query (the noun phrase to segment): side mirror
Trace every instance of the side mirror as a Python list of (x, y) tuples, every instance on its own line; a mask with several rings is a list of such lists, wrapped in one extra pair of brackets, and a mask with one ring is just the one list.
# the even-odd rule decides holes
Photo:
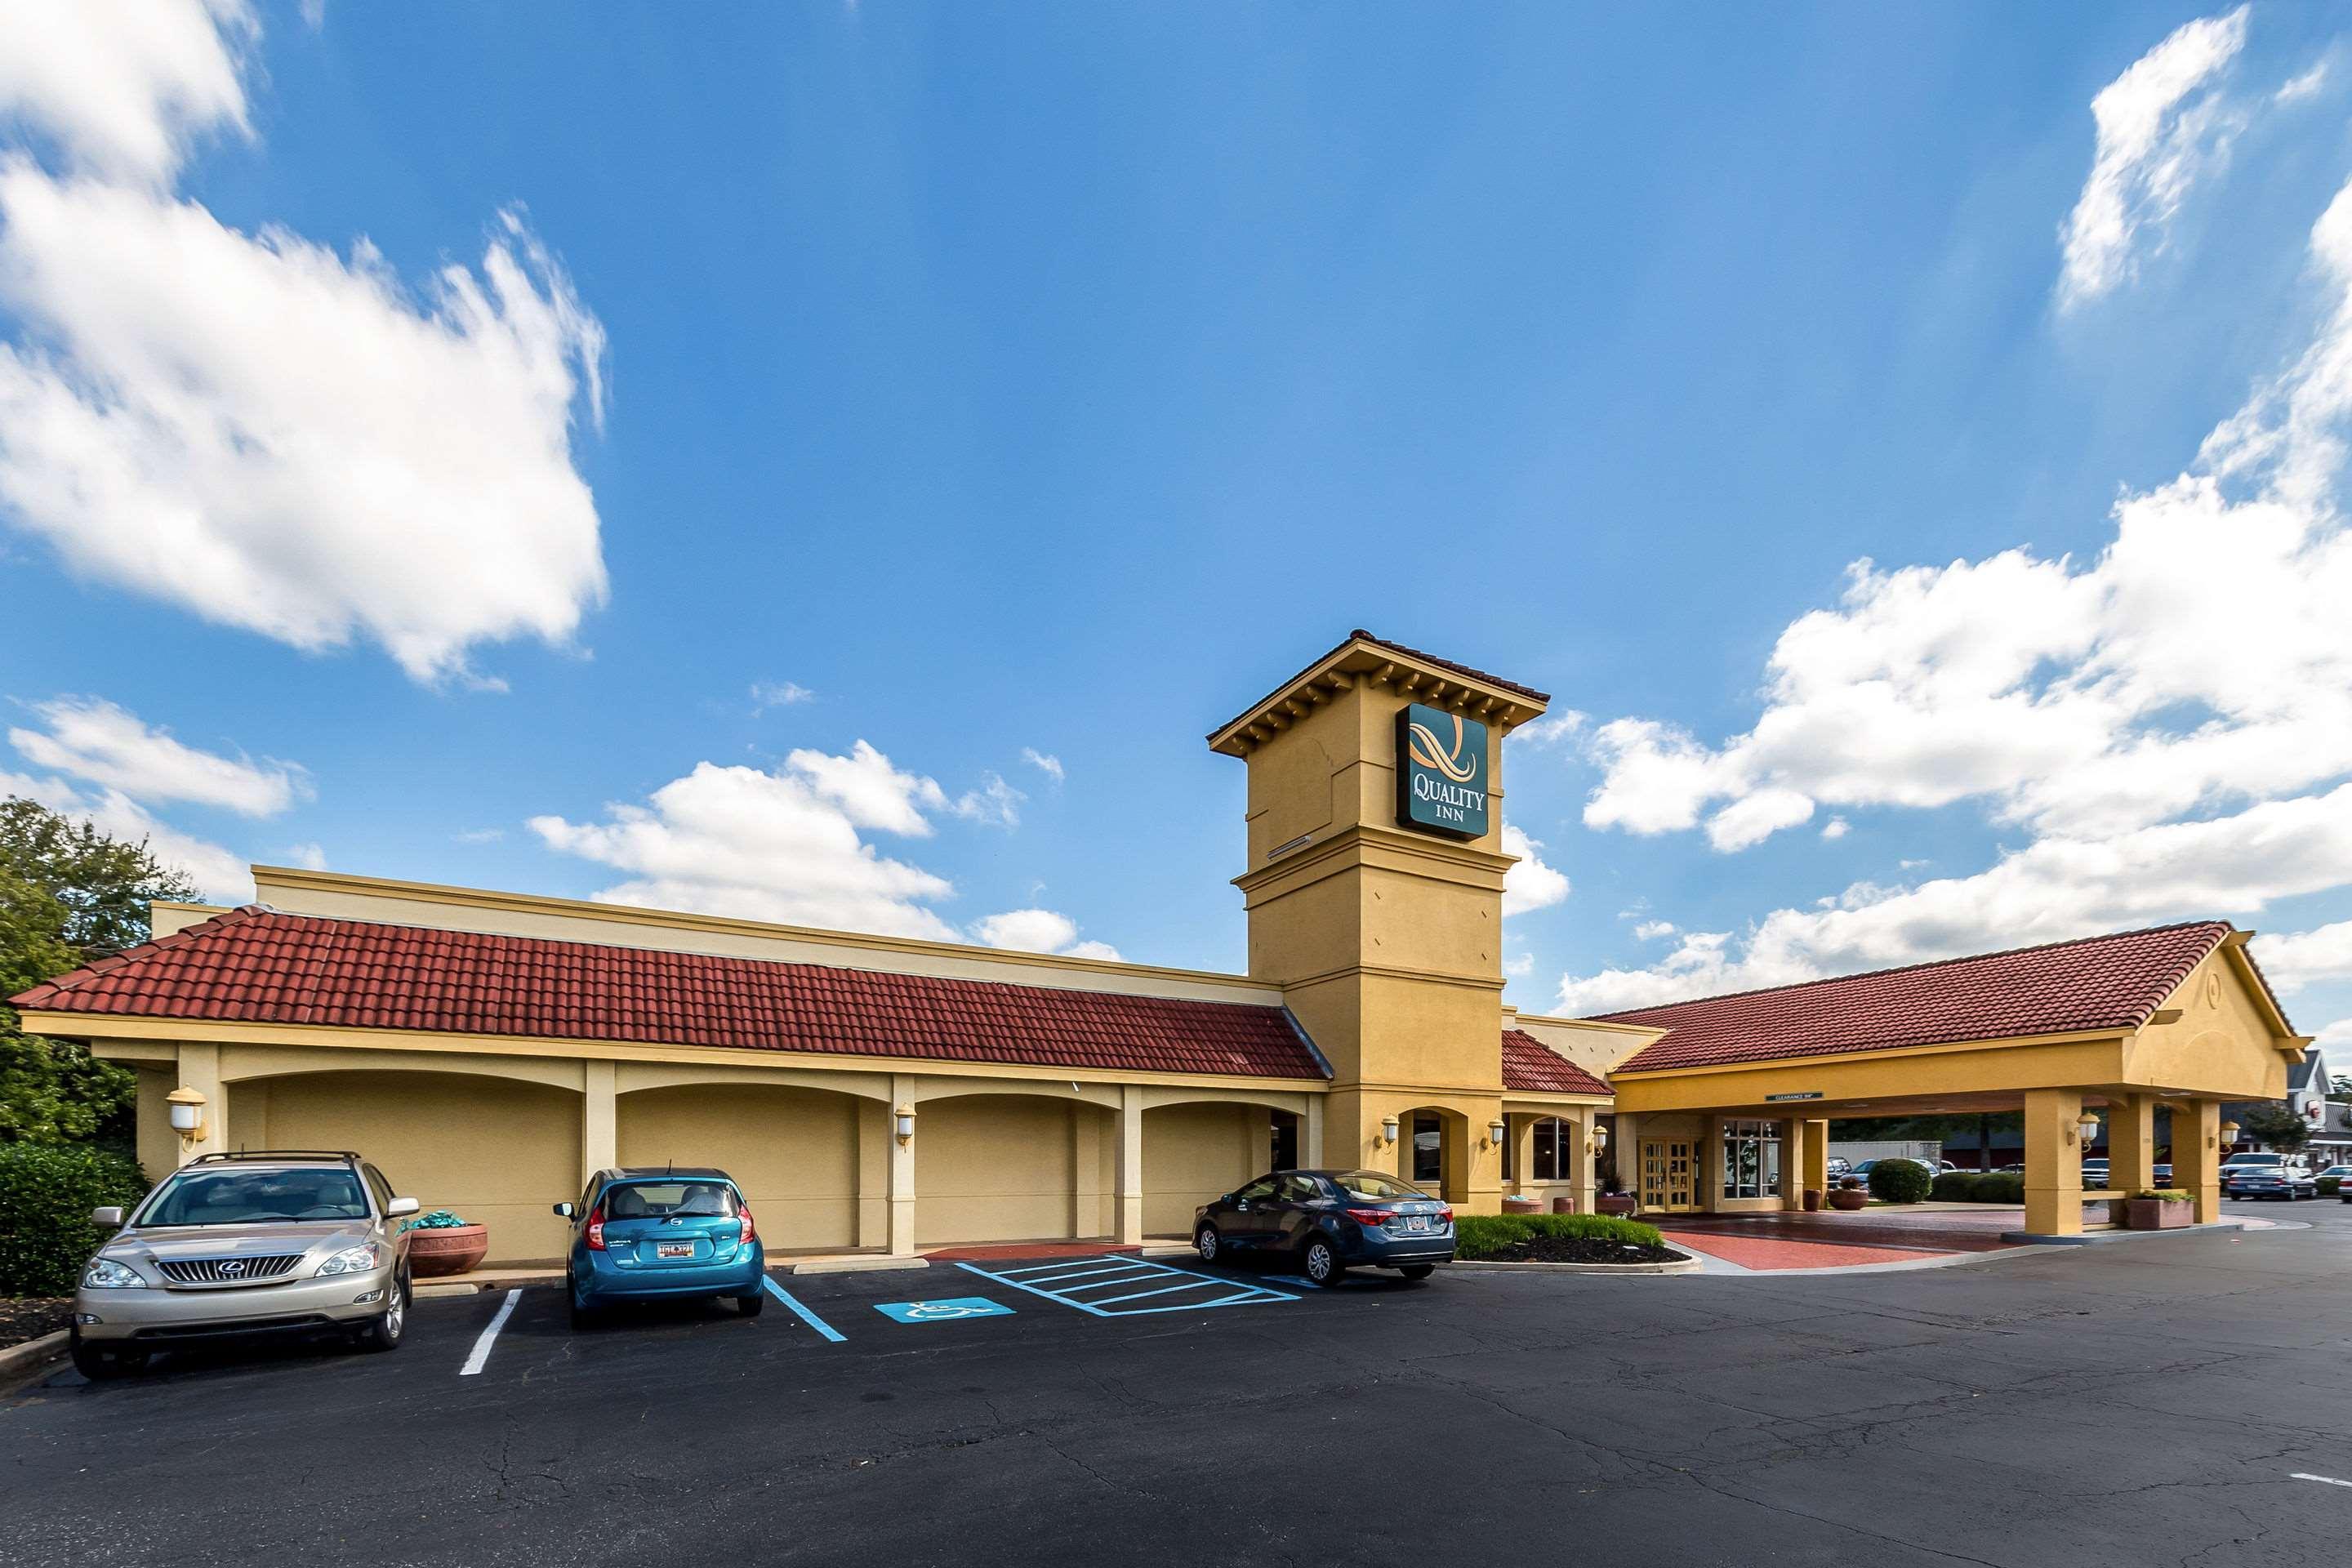
[(394, 1219), (417, 1214), (421, 1207), (419, 1201), (413, 1197), (399, 1197), (395, 1196), (386, 1207), (386, 1216)]
[(90, 1220), (93, 1225), (107, 1229), (119, 1229), (122, 1227), (126, 1212), (120, 1206), (100, 1206), (91, 1211)]
[(576, 1212), (574, 1205), (569, 1202), (562, 1202), (552, 1205), (552, 1213), (559, 1217), (571, 1218), (574, 1217)]

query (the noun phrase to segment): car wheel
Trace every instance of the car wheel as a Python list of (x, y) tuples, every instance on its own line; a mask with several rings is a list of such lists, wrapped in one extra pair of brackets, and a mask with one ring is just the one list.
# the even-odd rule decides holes
[(1336, 1247), (1328, 1237), (1318, 1235), (1309, 1238), (1301, 1255), (1301, 1270), (1310, 1281), (1319, 1286), (1334, 1286), (1344, 1274), (1347, 1265), (1338, 1253)]
[(360, 1348), (373, 1352), (387, 1352), (397, 1348), (404, 1337), (409, 1300), (408, 1282), (395, 1272), (387, 1287), (387, 1299), (384, 1311), (366, 1325), (355, 1338)]
[(570, 1328), (576, 1331), (593, 1328), (598, 1322), (597, 1310), (582, 1295), (575, 1281), (568, 1273), (566, 1279), (566, 1296)]
[(1419, 1280), (1430, 1278), (1434, 1271), (1435, 1265), (1423, 1263), (1402, 1266), (1399, 1271), (1404, 1279), (1411, 1280)]
[(84, 1341), (77, 1328), (69, 1333), (69, 1352), (72, 1363), (78, 1372), (90, 1381), (102, 1381), (129, 1375), (142, 1370), (148, 1356), (142, 1352), (103, 1349)]
[(1222, 1238), (1214, 1224), (1204, 1224), (1199, 1228), (1195, 1237), (1196, 1251), (1204, 1263), (1213, 1263), (1218, 1260), (1222, 1248)]
[(734, 1300), (738, 1313), (744, 1317), (757, 1317), (764, 1309), (765, 1294), (763, 1289), (754, 1289), (750, 1295), (737, 1296)]

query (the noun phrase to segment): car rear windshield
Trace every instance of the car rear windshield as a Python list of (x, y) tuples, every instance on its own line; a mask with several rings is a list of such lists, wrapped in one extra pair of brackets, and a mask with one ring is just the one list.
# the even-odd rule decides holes
[(145, 1226), (205, 1226), (280, 1222), (365, 1219), (371, 1211), (358, 1175), (347, 1168), (309, 1168), (269, 1170), (196, 1168), (183, 1171), (165, 1181), (137, 1221)]
[(2275, 1166), (2284, 1164), (2284, 1156), (2275, 1153), (2255, 1153), (2231, 1156), (2224, 1163), (2234, 1166)]
[(1408, 1200), (1425, 1198), (1427, 1194), (1393, 1178), (1375, 1173), (1360, 1171), (1349, 1173), (1335, 1178), (1344, 1195), (1353, 1199), (1373, 1201)]
[(608, 1220), (671, 1217), (734, 1217), (737, 1214), (735, 1195), (725, 1183), (707, 1181), (665, 1180), (614, 1185), (604, 1201)]

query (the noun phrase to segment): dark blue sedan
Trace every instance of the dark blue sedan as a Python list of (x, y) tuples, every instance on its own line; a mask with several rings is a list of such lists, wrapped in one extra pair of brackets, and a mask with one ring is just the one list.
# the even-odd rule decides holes
[(1286, 1171), (1270, 1173), (1196, 1210), (1194, 1246), (1204, 1262), (1218, 1262), (1229, 1253), (1268, 1255), (1290, 1260), (1310, 1279), (1320, 1285), (1335, 1284), (1350, 1266), (1395, 1268), (1407, 1279), (1422, 1279), (1454, 1257), (1454, 1237), (1452, 1207), (1391, 1175), (1368, 1171)]
[(566, 1265), (566, 1285), (573, 1328), (588, 1326), (604, 1308), (619, 1301), (706, 1297), (731, 1297), (742, 1316), (756, 1316), (764, 1305), (764, 1256), (747, 1202), (733, 1179), (717, 1169), (627, 1168), (597, 1172), (579, 1204), (557, 1203), (554, 1213), (573, 1222)]

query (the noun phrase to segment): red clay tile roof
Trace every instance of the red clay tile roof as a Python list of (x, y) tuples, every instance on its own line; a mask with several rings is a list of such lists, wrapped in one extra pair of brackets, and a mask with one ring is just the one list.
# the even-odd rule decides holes
[(1326, 1079), (1329, 1070), (1282, 1006), (1161, 998), (296, 916), (247, 906), (68, 973), (13, 999), (17, 1006), (68, 1013), (433, 1031), (793, 1052), (875, 1054), (910, 1058), (1102, 1069)]
[(1502, 1069), (1504, 1089), (1525, 1091), (1608, 1096), (1612, 1091), (1606, 1084), (1523, 1030), (1504, 1030), (1502, 1037)]
[(2233, 928), (2226, 921), (2197, 921), (1604, 1015), (1604, 1020), (1667, 1027), (1669, 1033), (1620, 1066), (1620, 1073), (1840, 1054), (1879, 1048), (2088, 1030), (2137, 1028)]

